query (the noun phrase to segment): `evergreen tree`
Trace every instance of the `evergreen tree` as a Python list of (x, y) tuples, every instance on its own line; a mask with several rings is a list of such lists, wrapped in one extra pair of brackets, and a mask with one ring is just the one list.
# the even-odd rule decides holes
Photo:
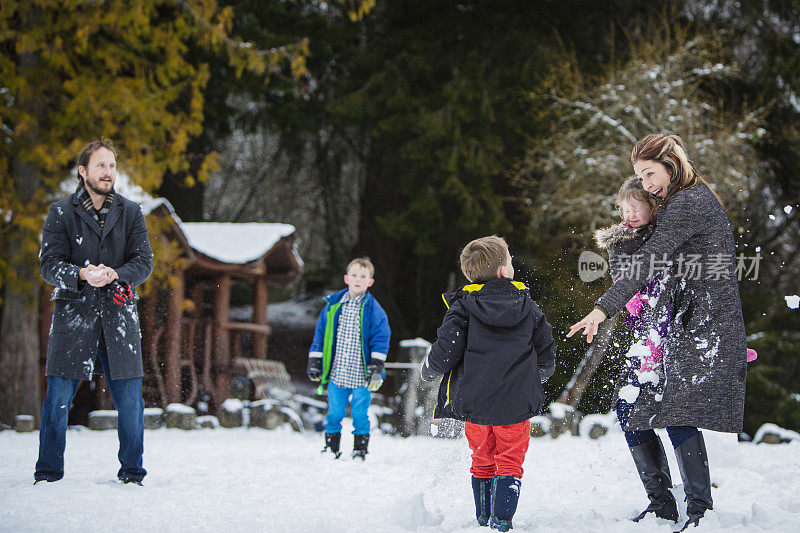
[[(190, 46), (203, 48), (217, 59), (240, 69), (266, 73), (270, 56), (227, 37), (232, 15), (231, 9), (220, 9), (214, 0), (164, 0), (133, 3), (121, 0), (104, 2), (8, 1), (0, 6), (0, 208), (3, 216), (0, 220), (0, 269), (3, 297), (0, 327), (0, 421), (10, 424), (17, 413), (36, 415), (40, 414), (39, 383), (38, 301), (40, 282), (37, 266), (38, 237), (47, 207), (83, 145), (101, 135), (110, 138), (118, 145), (120, 166), (147, 190), (154, 190), (165, 172), (185, 172), (189, 167), (183, 155), (190, 139), (200, 133), (203, 117), (203, 91), (210, 73), (208, 64), (190, 61), (186, 53)], [(209, 166), (203, 161), (196, 176)]]

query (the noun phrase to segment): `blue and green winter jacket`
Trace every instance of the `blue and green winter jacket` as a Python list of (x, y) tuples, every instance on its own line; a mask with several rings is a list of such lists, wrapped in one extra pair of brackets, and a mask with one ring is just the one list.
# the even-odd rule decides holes
[[(362, 359), (366, 378), (366, 368), (374, 358), (384, 363), (388, 352), (391, 331), (388, 322), (387, 314), (374, 297), (367, 291), (361, 305), (360, 319), (362, 344)], [(329, 382), (333, 360), (336, 355), (336, 336), (339, 318), (341, 313), (341, 299), (348, 290), (346, 288), (324, 298), (326, 304), (319, 317), (317, 322), (313, 341), (309, 351), (309, 357), (321, 357), (323, 361), (321, 381), (323, 387)]]

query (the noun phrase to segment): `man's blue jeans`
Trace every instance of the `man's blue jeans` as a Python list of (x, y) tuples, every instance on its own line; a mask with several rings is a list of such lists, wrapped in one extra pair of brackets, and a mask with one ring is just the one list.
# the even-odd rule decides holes
[[(118, 415), (118, 436), (120, 445), (118, 456), (121, 466), (117, 478), (141, 481), (147, 472), (143, 467), (144, 401), (142, 397), (142, 378), (108, 379), (111, 375), (106, 350), (102, 347), (97, 354)], [(66, 443), (66, 434), (69, 410), (81, 380), (56, 376), (47, 376), (47, 387), (46, 398), (43, 404), (41, 422), (39, 452), (35, 473), (35, 480), (56, 481), (64, 477), (64, 454)]]
[(349, 401), (351, 408), (351, 416), (353, 423), (353, 435), (368, 435), (370, 430), (370, 422), (367, 414), (371, 399), (371, 392), (364, 386), (356, 388), (343, 388), (336, 386), (331, 380), (328, 384), (328, 411), (326, 418), (325, 431), (332, 434), (341, 433), (342, 426), (341, 422), (346, 414), (346, 409)]

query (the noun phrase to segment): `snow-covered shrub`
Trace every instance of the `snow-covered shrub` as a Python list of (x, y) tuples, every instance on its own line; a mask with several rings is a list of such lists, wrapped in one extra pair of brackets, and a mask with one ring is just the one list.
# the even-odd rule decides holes
[(752, 441), (758, 444), (762, 443), (773, 444), (785, 443), (794, 441), (796, 442), (800, 442), (800, 433), (782, 428), (781, 427), (771, 423), (761, 425)]
[(527, 161), (519, 173), (521, 184), (527, 184), (533, 220), (531, 226), (540, 234), (557, 234), (571, 228), (584, 228), (583, 238), (587, 238), (595, 227), (620, 219), (614, 204), (618, 188), (627, 177), (633, 174), (629, 155), (636, 141), (651, 133), (666, 132), (678, 134), (684, 140), (689, 156), (727, 205), (743, 200), (760, 187), (758, 176), (766, 171), (752, 144), (764, 134), (760, 110), (740, 109), (736, 115), (719, 108), (709, 89), (724, 83), (736, 73), (736, 68), (711, 39), (664, 32), (661, 38), (635, 47), (632, 58), (619, 69), (609, 71), (601, 82), (585, 79), (575, 66), (567, 64), (554, 74), (550, 88), (532, 96), (537, 106), (544, 106), (541, 112), (550, 116), (553, 124), (551, 135), (539, 137), (528, 153)]

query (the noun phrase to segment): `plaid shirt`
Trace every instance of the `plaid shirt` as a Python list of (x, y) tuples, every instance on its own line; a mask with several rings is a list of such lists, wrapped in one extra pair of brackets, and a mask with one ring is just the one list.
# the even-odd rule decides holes
[(362, 356), (362, 346), (360, 313), (365, 294), (350, 299), (349, 292), (346, 292), (341, 300), (342, 305), (336, 335), (336, 353), (333, 359), (331, 374), (331, 381), (338, 386), (344, 388), (358, 388), (366, 385), (365, 371)]
[(105, 220), (110, 207), (112, 205), (115, 195), (113, 191), (106, 195), (103, 205), (100, 210), (95, 209), (91, 198), (83, 183), (80, 183), (76, 191), (78, 194), (78, 200), (84, 207), (98, 222), (101, 229), (103, 229)]

